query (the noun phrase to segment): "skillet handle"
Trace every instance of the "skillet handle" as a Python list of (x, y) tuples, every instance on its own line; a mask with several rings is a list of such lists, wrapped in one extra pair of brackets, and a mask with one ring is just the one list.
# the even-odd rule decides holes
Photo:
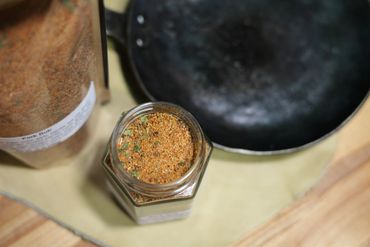
[(117, 41), (120, 45), (125, 46), (126, 40), (125, 34), (126, 26), (126, 15), (123, 13), (119, 13), (106, 8), (105, 9), (105, 13), (106, 33), (107, 35)]

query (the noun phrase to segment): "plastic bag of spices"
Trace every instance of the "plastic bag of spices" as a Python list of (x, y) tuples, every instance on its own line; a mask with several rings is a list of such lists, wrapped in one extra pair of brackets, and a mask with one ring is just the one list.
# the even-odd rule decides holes
[(89, 129), (93, 121), (92, 117), (96, 104), (107, 99), (108, 92), (105, 86), (107, 82), (106, 69), (106, 50), (101, 48), (105, 43), (105, 36), (101, 35), (99, 14), (103, 8), (101, 0), (39, 0), (19, 1), (13, 4), (9, 2), (0, 6), (0, 149), (4, 150), (31, 166), (37, 168), (42, 168), (57, 165), (64, 158), (78, 153), (87, 141), (90, 133)]

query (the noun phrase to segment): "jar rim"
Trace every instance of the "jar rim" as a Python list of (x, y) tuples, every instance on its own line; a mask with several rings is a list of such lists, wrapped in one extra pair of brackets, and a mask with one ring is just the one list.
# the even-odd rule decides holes
[[(198, 122), (193, 115), (180, 106), (166, 102), (149, 102), (137, 106), (122, 115), (114, 128), (110, 142), (111, 155), (113, 168), (121, 180), (134, 191), (149, 196), (160, 196), (177, 194), (184, 190), (190, 182), (194, 180), (193, 178), (201, 168), (203, 163), (202, 156), (204, 152), (204, 143), (205, 141), (204, 134)], [(122, 166), (118, 166), (118, 164), (122, 164), (118, 156), (117, 141), (125, 127), (135, 119), (143, 115), (156, 111), (171, 114), (179, 118), (188, 126), (190, 131), (199, 141), (193, 141), (193, 144), (196, 150), (197, 150), (193, 158), (193, 163), (187, 172), (181, 177), (168, 183), (160, 184), (153, 184), (145, 182), (136, 178), (127, 172)]]

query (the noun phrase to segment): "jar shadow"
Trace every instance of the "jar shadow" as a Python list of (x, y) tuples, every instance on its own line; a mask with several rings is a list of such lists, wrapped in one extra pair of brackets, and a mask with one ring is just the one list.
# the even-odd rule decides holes
[(23, 168), (32, 168), (28, 166), (21, 161), (17, 159), (9, 154), (2, 150), (0, 150), (0, 165), (3, 166), (9, 166)]

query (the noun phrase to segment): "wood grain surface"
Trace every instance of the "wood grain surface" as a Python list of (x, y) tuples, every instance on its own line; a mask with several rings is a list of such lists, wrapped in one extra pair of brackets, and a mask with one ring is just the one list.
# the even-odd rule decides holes
[(7, 246), (18, 247), (47, 247), (51, 246), (70, 247), (91, 247), (96, 245), (88, 241), (84, 240), (70, 231), (64, 228), (60, 225), (36, 212), (35, 210), (22, 204), (3, 195), (0, 195), (0, 246), (3, 247)]
[(370, 246), (370, 101), (368, 100), (358, 113), (340, 132), (338, 147), (333, 161), (329, 166), (318, 184), (297, 201), (263, 225), (245, 235), (240, 241), (236, 242), (233, 246), (281, 246), (285, 247), (296, 246), (330, 246), (357, 247)]

